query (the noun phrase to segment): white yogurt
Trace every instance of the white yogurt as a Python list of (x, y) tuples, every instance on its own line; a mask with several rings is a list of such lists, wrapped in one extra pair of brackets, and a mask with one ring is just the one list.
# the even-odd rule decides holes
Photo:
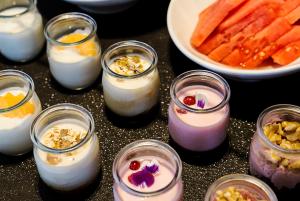
[[(93, 56), (80, 54), (76, 49), (76, 46), (62, 47), (58, 47), (54, 45), (53, 46), (49, 45), (48, 50), (48, 58), (50, 66), (50, 70), (54, 78), (62, 85), (67, 88), (75, 90), (79, 90), (87, 87), (93, 83), (96, 80), (100, 73), (101, 69), (100, 61), (100, 57), (101, 53), (99, 45), (97, 43), (97, 55)], [(78, 30), (74, 33), (82, 33), (87, 35), (91, 32), (87, 29), (85, 30)], [(92, 39), (96, 44), (95, 38)]]
[[(90, 140), (83, 145), (73, 151), (59, 154), (55, 154), (46, 152), (36, 148), (34, 150), (34, 155), (37, 166), (40, 176), (45, 183), (51, 187), (58, 190), (63, 191), (68, 191), (77, 189), (85, 186), (91, 183), (96, 178), (100, 168), (100, 159), (99, 142), (97, 136), (93, 135)], [(46, 137), (50, 129), (53, 129), (54, 126), (60, 129), (71, 129), (77, 132), (86, 133), (86, 129), (82, 127), (80, 122), (73, 120), (64, 120), (48, 126), (45, 131), (41, 136), (40, 142), (48, 147), (49, 143), (46, 142)], [(56, 162), (49, 161), (49, 156), (54, 157)]]
[[(0, 12), (0, 50), (1, 54), (2, 54), (9, 59), (14, 61), (23, 62), (27, 61), (35, 57), (41, 50), (43, 46), (45, 40), (43, 34), (43, 27), (42, 18), (37, 9), (34, 9), (23, 14), (27, 9), (26, 7), (12, 7), (14, 8), (9, 8)], [(19, 16), (5, 18), (7, 17), (1, 17), (2, 16), (13, 16), (19, 14)]]
[[(22, 118), (14, 117), (9, 117), (3, 116), (6, 114), (0, 114), (0, 153), (11, 155), (20, 155), (31, 151), (32, 147), (32, 143), (30, 139), (30, 128), (32, 123), (34, 119), (41, 110), (41, 103), (35, 92), (32, 98), (28, 101), (33, 104), (35, 109), (33, 114), (28, 114)], [(25, 96), (25, 92), (19, 88), (9, 88), (4, 91), (0, 92), (0, 96), (4, 96), (9, 92), (13, 94), (13, 95), (17, 95), (21, 93)]]
[[(135, 78), (119, 78), (111, 75), (107, 73), (103, 73), (102, 83), (103, 85), (104, 97), (106, 105), (114, 112), (119, 115), (124, 116), (135, 116), (143, 113), (148, 111), (155, 106), (158, 100), (159, 95), (159, 91), (160, 81), (159, 74), (156, 68), (153, 71), (145, 75)], [(150, 66), (149, 61), (143, 60), (143, 57), (141, 62), (145, 67), (143, 71), (146, 71)], [(111, 70), (115, 69), (115, 64), (113, 62), (110, 66)]]

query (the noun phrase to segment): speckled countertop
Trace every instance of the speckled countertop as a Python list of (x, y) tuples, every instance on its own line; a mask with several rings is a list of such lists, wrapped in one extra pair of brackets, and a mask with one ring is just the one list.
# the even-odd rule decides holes
[[(17, 200), (95, 200), (108, 201), (113, 200), (112, 189), (112, 161), (119, 150), (127, 144), (136, 140), (149, 138), (161, 140), (170, 144), (177, 150), (183, 162), (184, 197), (186, 201), (202, 201), (209, 185), (218, 178), (226, 174), (235, 173), (248, 173), (248, 151), (251, 138), (255, 130), (255, 121), (260, 112), (268, 106), (279, 103), (287, 103), (300, 105), (299, 81), (299, 74), (283, 78), (251, 83), (244, 83), (228, 80), (232, 89), (231, 106), (231, 121), (226, 142), (218, 149), (212, 152), (199, 154), (187, 152), (179, 148), (170, 140), (167, 127), (167, 110), (170, 99), (169, 92), (170, 83), (175, 76), (187, 70), (200, 68), (195, 64), (188, 60), (174, 45), (169, 37), (166, 25), (166, 16), (169, 0), (143, 0), (132, 8), (124, 13), (113, 15), (92, 15), (98, 23), (98, 35), (101, 41), (103, 50), (113, 43), (123, 40), (132, 39), (143, 41), (151, 45), (157, 50), (159, 57), (158, 67), (161, 78), (161, 90), (160, 107), (149, 119), (138, 124), (128, 125), (117, 119), (105, 109), (100, 79), (90, 88), (79, 92), (75, 92), (64, 89), (55, 82), (50, 74), (45, 49), (34, 61), (23, 64), (15, 64), (0, 57), (0, 70), (10, 68), (22, 70), (29, 74), (35, 81), (36, 91), (40, 98), (44, 108), (58, 103), (67, 102), (78, 104), (83, 106), (92, 112), (96, 123), (96, 130), (101, 142), (103, 159), (102, 172), (95, 184), (88, 189), (78, 195), (64, 195), (56, 193), (47, 187), (39, 178), (33, 158), (32, 153), (16, 158), (0, 155), (0, 201)], [(43, 16), (46, 21), (58, 14), (71, 11), (82, 11), (76, 7), (58, 0), (44, 1), (40, 0), (38, 6)], [(296, 201), (297, 190), (277, 193), (280, 201)], [(142, 19), (141, 23), (136, 18)]]

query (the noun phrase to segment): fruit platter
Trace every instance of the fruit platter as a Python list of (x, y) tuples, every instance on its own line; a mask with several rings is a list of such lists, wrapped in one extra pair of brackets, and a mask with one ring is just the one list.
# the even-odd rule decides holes
[[(195, 54), (221, 66), (226, 64), (236, 71), (236, 76), (215, 70), (192, 59), (184, 52), (170, 27), (170, 10), (178, 0), (141, 0), (131, 7), (119, 13), (107, 14), (89, 13), (77, 6), (61, 0), (44, 1), (38, 0), (4, 0), (0, 5), (0, 201), (45, 200), (142, 201), (294, 201), (298, 200), (300, 187), (300, 114), (299, 75), (298, 70), (292, 70), (287, 73), (277, 74), (276, 69), (287, 69), (298, 60), (299, 22), (299, 0), (219, 0), (215, 1), (197, 0), (197, 18), (187, 25), (191, 28), (187, 33), (188, 45)], [(267, 75), (245, 77), (249, 82), (237, 78), (245, 78), (244, 71), (260, 71), (269, 62), (277, 68), (273, 71), (268, 71), (268, 79), (259, 79)], [(234, 37), (245, 38), (245, 44), (237, 45)], [(241, 55), (241, 47), (245, 51), (246, 43), (250, 54)], [(254, 61), (255, 56), (262, 56), (262, 51), (266, 54)], [(256, 32), (252, 37), (249, 32)], [(220, 55), (226, 59), (218, 59)], [(266, 31), (260, 32), (271, 25)]]

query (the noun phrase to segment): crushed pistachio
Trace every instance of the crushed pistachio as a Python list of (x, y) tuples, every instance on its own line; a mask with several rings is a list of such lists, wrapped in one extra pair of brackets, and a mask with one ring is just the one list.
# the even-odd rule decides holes
[(123, 56), (116, 59), (114, 61), (110, 67), (115, 73), (122, 75), (128, 76), (135, 75), (139, 74), (143, 72), (147, 69), (147, 65), (146, 67), (147, 62), (139, 56), (135, 55), (126, 55), (128, 56)]
[(292, 150), (300, 150), (300, 124), (299, 122), (291, 121), (280, 121), (282, 122), (277, 122), (265, 125), (263, 129), (264, 129), (264, 133), (268, 138), (271, 142), (285, 149)]
[(229, 187), (223, 190), (218, 190), (216, 193), (215, 201), (264, 201), (266, 200), (256, 199), (254, 195), (250, 194), (250, 192), (240, 189), (238, 189), (234, 187)]

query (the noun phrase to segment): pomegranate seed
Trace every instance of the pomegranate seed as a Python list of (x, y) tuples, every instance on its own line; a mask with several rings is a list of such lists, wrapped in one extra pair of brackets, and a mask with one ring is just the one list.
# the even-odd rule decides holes
[(196, 102), (195, 96), (186, 96), (183, 101), (185, 103), (183, 104), (190, 105), (194, 105)]
[(186, 110), (177, 108), (176, 111), (181, 114), (187, 114), (187, 111)]
[(132, 170), (138, 170), (140, 167), (140, 162), (138, 161), (132, 161), (130, 164), (129, 168)]

